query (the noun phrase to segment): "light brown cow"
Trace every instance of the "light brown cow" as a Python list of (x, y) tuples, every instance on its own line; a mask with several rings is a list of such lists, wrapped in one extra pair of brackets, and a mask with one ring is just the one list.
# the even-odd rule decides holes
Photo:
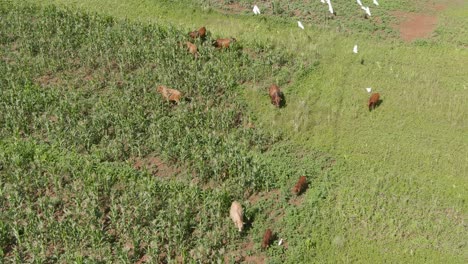
[(233, 221), (238, 229), (240, 233), (243, 229), (244, 222), (243, 221), (243, 211), (242, 207), (240, 203), (236, 201), (234, 201), (231, 206), (230, 211), (230, 217)]
[(186, 42), (186, 45), (189, 52), (193, 55), (195, 56), (193, 57), (197, 57), (197, 46), (194, 44), (190, 42)]
[(271, 242), (272, 242), (273, 236), (271, 229), (267, 229), (264, 234), (262, 244), (262, 249), (265, 249), (270, 246)]
[(166, 100), (170, 102), (174, 102), (178, 104), (180, 103), (180, 100), (182, 96), (182, 94), (180, 91), (173, 89), (167, 88), (166, 86), (160, 85), (162, 86), (158, 86), (157, 90)]
[(370, 112), (371, 110), (372, 109), (376, 109), (374, 108), (378, 105), (379, 101), (380, 95), (379, 93), (373, 93), (370, 97), (368, 103), (368, 107)]
[(281, 105), (282, 97), (282, 93), (280, 89), (277, 85), (273, 84), (272, 84), (269, 89), (269, 94), (271, 99), (271, 103), (277, 107), (279, 108)]
[(300, 195), (307, 187), (307, 180), (305, 176), (301, 176), (296, 184), (293, 189), (293, 193), (297, 195)]
[(217, 48), (229, 48), (231, 44), (237, 41), (235, 38), (225, 38), (223, 39), (219, 38), (221, 39), (217, 39), (213, 42), (213, 46)]

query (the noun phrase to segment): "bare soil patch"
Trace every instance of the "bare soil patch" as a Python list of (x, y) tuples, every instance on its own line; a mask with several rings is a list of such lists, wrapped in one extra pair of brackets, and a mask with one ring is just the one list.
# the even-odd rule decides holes
[(230, 3), (232, 4), (228, 4), (226, 8), (227, 8), (227, 10), (233, 13), (240, 13), (248, 9), (244, 7), (239, 3)]
[(436, 4), (432, 3), (434, 4), (429, 4), (422, 9), (423, 11), (418, 13), (398, 11), (392, 13), (399, 21), (399, 23), (393, 26), (397, 30), (400, 32), (400, 36), (404, 41), (409, 42), (413, 41), (417, 39), (426, 38), (431, 37), (431, 36), (437, 25), (438, 19), (437, 14), (442, 11), (448, 6), (440, 3)]
[(159, 177), (170, 177), (180, 173), (180, 169), (171, 166), (162, 161), (161, 159), (155, 156), (147, 156), (149, 157), (141, 158), (134, 158), (132, 161), (134, 168), (138, 170), (142, 170), (144, 169), (151, 173), (153, 175)]
[(267, 192), (259, 192), (252, 195), (247, 199), (252, 203), (256, 203), (261, 200), (269, 200), (274, 199), (277, 201), (279, 200), (280, 190), (278, 189), (274, 189)]
[(400, 33), (400, 37), (405, 41), (410, 42), (416, 39), (425, 38), (430, 37), (435, 28), (437, 24), (437, 16), (428, 14), (418, 13), (410, 13), (398, 11), (393, 14), (403, 22), (396, 26)]
[(254, 242), (250, 240), (250, 241), (244, 243), (240, 245), (239, 249), (230, 253), (226, 254), (224, 257), (224, 263), (233, 263), (229, 261), (234, 258), (234, 263), (248, 263), (259, 264), (266, 263), (266, 256), (262, 254), (252, 255), (246, 255), (246, 252), (255, 250), (254, 249)]

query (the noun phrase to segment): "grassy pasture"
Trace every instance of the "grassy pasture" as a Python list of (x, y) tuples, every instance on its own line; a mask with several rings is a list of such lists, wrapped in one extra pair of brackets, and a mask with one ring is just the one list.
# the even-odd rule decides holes
[[(127, 200), (110, 202), (115, 213), (128, 203), (143, 218), (166, 223), (149, 232), (154, 225), (125, 219), (135, 211), (114, 215), (124, 239), (102, 241), (109, 232), (94, 232), (92, 227), (71, 229), (62, 224), (63, 233), (72, 230), (85, 234), (75, 241), (66, 236), (46, 235), (42, 243), (32, 243), (34, 234), (48, 234), (38, 229), (29, 231), (24, 244), (25, 255), (9, 250), (9, 257), (47, 259), (65, 261), (83, 258), (96, 262), (101, 255), (113, 260), (136, 261), (144, 255), (217, 260), (227, 253), (246, 249), (247, 254), (267, 256), (272, 263), (343, 262), (439, 262), (462, 263), (467, 259), (466, 198), (468, 168), (467, 109), (467, 71), (466, 4), (451, 6), (441, 13), (436, 37), (407, 44), (394, 38), (380, 39), (357, 33), (361, 27), (350, 24), (353, 33), (331, 27), (324, 22), (320, 25), (306, 24), (306, 31), (300, 31), (292, 20), (275, 17), (260, 18), (249, 15), (228, 15), (171, 2), (140, 1), (136, 2), (50, 0), (42, 3), (56, 3), (138, 21), (175, 25), (189, 30), (205, 24), (214, 36), (234, 36), (239, 39), (244, 51), (267, 52), (256, 61), (239, 51), (212, 55), (206, 46), (206, 56), (216, 64), (211, 68), (219, 83), (233, 93), (208, 105), (215, 108), (211, 120), (199, 114), (202, 121), (196, 137), (184, 137), (186, 146), (192, 146), (199, 136), (207, 137), (197, 153), (216, 153), (221, 149), (234, 150), (220, 153), (219, 158), (245, 155), (251, 157), (239, 178), (235, 176), (215, 180), (213, 189), (205, 190), (210, 178), (220, 175), (224, 168), (205, 164), (206, 157), (172, 147), (177, 140), (154, 134), (169, 121), (168, 135), (183, 135), (176, 124), (190, 121), (177, 109), (165, 107), (159, 96), (148, 91), (155, 82), (174, 82), (186, 91), (191, 90), (179, 76), (196, 77), (187, 72), (177, 73), (181, 65), (198, 70), (199, 62), (166, 54), (180, 54), (183, 49), (169, 48), (155, 55), (150, 47), (159, 43), (137, 38), (141, 25), (133, 26), (106, 18), (116, 24), (115, 36), (132, 36), (136, 39), (115, 52), (117, 67), (108, 73), (98, 67), (95, 77), (104, 76), (111, 80), (92, 81), (89, 85), (76, 77), (86, 77), (86, 71), (47, 77), (49, 89), (45, 94), (33, 81), (63, 67), (78, 67), (62, 61), (70, 50), (78, 48), (83, 38), (72, 41), (58, 55), (53, 52), (31, 54), (37, 41), (28, 40), (28, 35), (40, 40), (44, 32), (25, 33), (22, 40), (29, 49), (17, 51), (7, 35), (3, 52), (8, 58), (3, 67), (2, 87), (11, 87), (2, 94), (4, 113), (19, 109), (17, 116), (2, 115), (7, 128), (2, 130), (2, 177), (9, 174), (4, 193), (12, 193), (22, 173), (37, 174), (34, 165), (53, 175), (55, 166), (48, 162), (59, 157), (72, 157), (60, 163), (77, 174), (84, 173), (91, 199), (84, 194), (78, 198), (88, 220), (96, 222), (105, 219), (93, 215), (93, 208), (106, 212), (106, 208), (99, 208), (100, 190), (92, 184), (110, 186), (110, 196), (122, 196)], [(130, 183), (141, 172), (135, 171), (127, 161), (133, 156), (144, 157), (156, 153), (165, 159), (190, 169), (163, 184), (147, 173)], [(210, 215), (227, 207), (233, 198), (241, 199), (247, 207), (247, 217), (256, 220), (247, 235), (237, 236), (225, 214)], [(303, 172), (318, 176), (298, 207), (290, 205), (287, 186), (293, 184), (293, 176)], [(287, 242), (287, 250), (275, 247), (262, 254), (258, 249), (259, 244), (249, 245), (250, 241), (260, 241), (262, 232), (273, 220), (274, 227)], [(288, 104), (284, 109), (274, 112), (263, 89), (272, 79), (284, 87)], [(25, 222), (10, 224), (15, 217), (13, 208), (2, 215), (5, 246), (23, 236), (15, 230), (24, 231)], [(254, 132), (214, 122), (218, 120), (232, 120), (237, 111), (246, 111), (257, 128)], [(74, 56), (87, 58), (89, 66), (107, 64), (95, 61), (101, 58), (91, 46), (104, 35), (102, 29)], [(364, 88), (369, 86), (383, 95), (383, 103), (375, 112), (369, 113), (365, 106), (367, 98)], [(76, 254), (48, 253), (39, 247), (69, 238), (67, 250)], [(37, 194), (29, 193), (31, 201), (19, 202), (32, 223), (41, 223), (35, 215)], [(100, 132), (114, 114), (116, 120), (123, 119), (117, 129), (119, 136), (109, 139)], [(143, 63), (160, 56), (175, 59), (178, 63), (164, 62), (160, 68), (166, 74), (153, 76), (154, 69)], [(206, 134), (209, 124), (219, 124), (218, 130), (231, 136), (218, 135), (222, 148)], [(174, 208), (183, 207), (185, 199), (193, 203), (180, 214), (192, 220), (185, 222), (171, 214)], [(164, 29), (173, 45), (185, 33), (169, 27)], [(43, 123), (48, 111), (60, 114), (59, 124)], [(83, 118), (87, 125), (70, 132), (64, 121), (79, 124)], [(208, 90), (194, 88), (193, 93), (209, 94), (217, 89), (206, 82)], [(103, 173), (110, 163), (128, 172)], [(244, 193), (245, 189), (265, 194), (257, 201)], [(45, 47), (61, 44), (70, 34), (53, 41), (43, 41)], [(142, 209), (138, 190), (149, 199), (145, 203), (156, 207)], [(169, 193), (165, 205), (160, 205), (154, 194)], [(29, 109), (13, 108), (18, 99), (28, 101)], [(110, 184), (102, 181), (111, 174), (123, 175)], [(201, 175), (201, 183), (189, 184), (194, 172)], [(17, 18), (18, 32), (31, 26)], [(135, 192), (123, 192), (115, 186), (134, 186)], [(330, 158), (329, 152), (335, 161), (332, 169), (321, 172), (320, 168), (329, 166)], [(23, 162), (14, 163), (16, 153), (26, 153)], [(57, 153), (50, 158), (39, 158), (44, 150)], [(359, 43), (360, 53), (354, 56), (350, 50), (355, 43)], [(215, 67), (227, 63), (232, 71), (225, 72)], [(83, 246), (84, 237), (94, 237), (88, 248)], [(217, 115), (226, 108), (226, 101), (233, 112)], [(160, 212), (167, 212), (166, 219), (154, 218)], [(23, 186), (48, 185), (26, 181)], [(186, 233), (196, 225), (204, 225), (191, 234)], [(227, 189), (239, 180), (241, 188)], [(143, 124), (160, 125), (157, 129), (146, 128)], [(103, 95), (113, 99), (109, 102), (100, 102)], [(122, 47), (121, 43), (110, 42), (110, 47)], [(232, 161), (230, 168), (237, 169), (238, 161)], [(168, 115), (177, 119), (157, 121)], [(146, 109), (159, 116), (147, 117)], [(56, 224), (49, 211), (48, 223)], [(384, 12), (392, 10), (380, 1)], [(85, 118), (80, 117), (90, 109), (94, 110)], [(201, 204), (209, 206), (208, 211), (200, 210)], [(175, 245), (170, 251), (161, 244)], [(75, 218), (83, 212), (76, 211), (70, 215)], [(97, 164), (91, 168), (85, 167), (86, 162)], [(135, 43), (144, 48), (134, 52)], [(208, 217), (206, 221), (197, 221), (196, 217)], [(172, 241), (159, 237), (165, 233)], [(127, 91), (118, 85), (123, 80)], [(132, 248), (125, 240), (135, 241)], [(245, 101), (238, 101), (239, 95), (244, 95)], [(109, 256), (110, 248), (119, 248)], [(41, 173), (27, 179), (38, 179)], [(280, 190), (267, 193), (272, 187)], [(259, 165), (256, 174), (251, 169)], [(63, 178), (56, 174), (56, 182)]]
[[(176, 259), (195, 259), (208, 262), (223, 258), (225, 252), (240, 239), (226, 214), (233, 199), (247, 203), (251, 194), (275, 189), (281, 192), (281, 202), (268, 207), (263, 204), (252, 204), (246, 211), (246, 220), (258, 218), (255, 222), (259, 227), (268, 220), (257, 216), (288, 205), (290, 187), (299, 174), (308, 174), (311, 181), (322, 173), (321, 168), (331, 159), (322, 153), (310, 152), (297, 158), (298, 148), (281, 148), (273, 144), (281, 140), (281, 135), (246, 126), (255, 117), (249, 113), (244, 102), (237, 99), (241, 95), (239, 83), (252, 81), (253, 75), (266, 75), (267, 69), (284, 62), (281, 56), (271, 57), (269, 49), (259, 53), (255, 61), (235, 47), (225, 52), (218, 51), (208, 45), (199, 44), (200, 56), (196, 59), (178, 44), (187, 36), (171, 27), (167, 27), (120, 22), (110, 17), (91, 15), (49, 7), (41, 8), (9, 4), (2, 6), (1, 34), (2, 60), (0, 65), (2, 89), (0, 102), (1, 112), (2, 217), (1, 256), (8, 261), (29, 262), (115, 261), (136, 262), (146, 256), (154, 261), (170, 261)], [(155, 90), (156, 84), (165, 84), (183, 91), (187, 100), (174, 107), (162, 100)], [(150, 160), (156, 158), (175, 168), (170, 175), (158, 175), (158, 168), (136, 169), (134, 160)], [(255, 233), (263, 232), (255, 227)]]

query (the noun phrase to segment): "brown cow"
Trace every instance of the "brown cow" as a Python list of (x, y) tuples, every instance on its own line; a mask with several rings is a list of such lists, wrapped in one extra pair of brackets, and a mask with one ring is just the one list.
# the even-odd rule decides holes
[(262, 244), (262, 249), (265, 249), (270, 246), (270, 245), (272, 241), (273, 237), (271, 229), (267, 229), (264, 234)]
[(273, 84), (272, 84), (269, 89), (269, 94), (271, 99), (271, 103), (277, 107), (279, 108), (281, 105), (282, 97), (282, 93), (277, 85)]
[(195, 56), (193, 57), (197, 57), (197, 46), (194, 44), (190, 42), (186, 42), (186, 45), (189, 52), (193, 55)]
[(180, 91), (173, 89), (167, 88), (166, 86), (160, 85), (162, 86), (158, 86), (157, 90), (166, 100), (170, 102), (174, 102), (178, 104), (180, 103), (180, 101), (182, 94)]
[(193, 39), (198, 38), (198, 37), (202, 39), (203, 40), (205, 39), (206, 35), (206, 29), (205, 27), (201, 27), (201, 28), (195, 31), (189, 32), (189, 36)]
[(305, 176), (301, 176), (296, 184), (293, 189), (293, 193), (297, 195), (300, 195), (307, 187), (307, 180)]
[(379, 100), (380, 94), (378, 93), (373, 93), (370, 97), (368, 103), (368, 107), (370, 112), (372, 110), (370, 109), (375, 109), (375, 108), (379, 102)]
[(213, 42), (213, 46), (217, 48), (229, 48), (231, 44), (237, 41), (235, 38), (227, 38), (223, 39), (219, 38), (221, 39), (217, 39)]

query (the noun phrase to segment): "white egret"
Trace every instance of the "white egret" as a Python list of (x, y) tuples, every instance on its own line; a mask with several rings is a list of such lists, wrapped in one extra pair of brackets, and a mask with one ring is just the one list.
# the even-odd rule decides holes
[(321, 3), (325, 3), (325, 0), (321, 0)]
[(299, 21), (298, 20), (298, 25), (301, 29), (305, 29), (304, 28), (303, 24)]
[(356, 44), (353, 49), (353, 53), (357, 54), (358, 52), (358, 47)]
[(278, 246), (282, 245), (283, 241), (283, 239), (280, 239), (278, 243)]
[(257, 14), (261, 14), (260, 10), (256, 4), (253, 9), (254, 14), (259, 15)]
[(373, 0), (373, 3), (377, 6), (379, 6), (379, 2), (378, 4), (377, 0)]
[(332, 6), (330, 0), (326, 0), (327, 4), (328, 4), (330, 13), (333, 14), (334, 14), (334, 11)]
[(367, 92), (370, 93), (372, 92), (372, 88), (366, 88)]
[(370, 8), (368, 7), (361, 7), (366, 13), (368, 16), (371, 16)]
[(361, 0), (356, 0), (359, 6), (360, 4), (361, 8), (363, 6)]

